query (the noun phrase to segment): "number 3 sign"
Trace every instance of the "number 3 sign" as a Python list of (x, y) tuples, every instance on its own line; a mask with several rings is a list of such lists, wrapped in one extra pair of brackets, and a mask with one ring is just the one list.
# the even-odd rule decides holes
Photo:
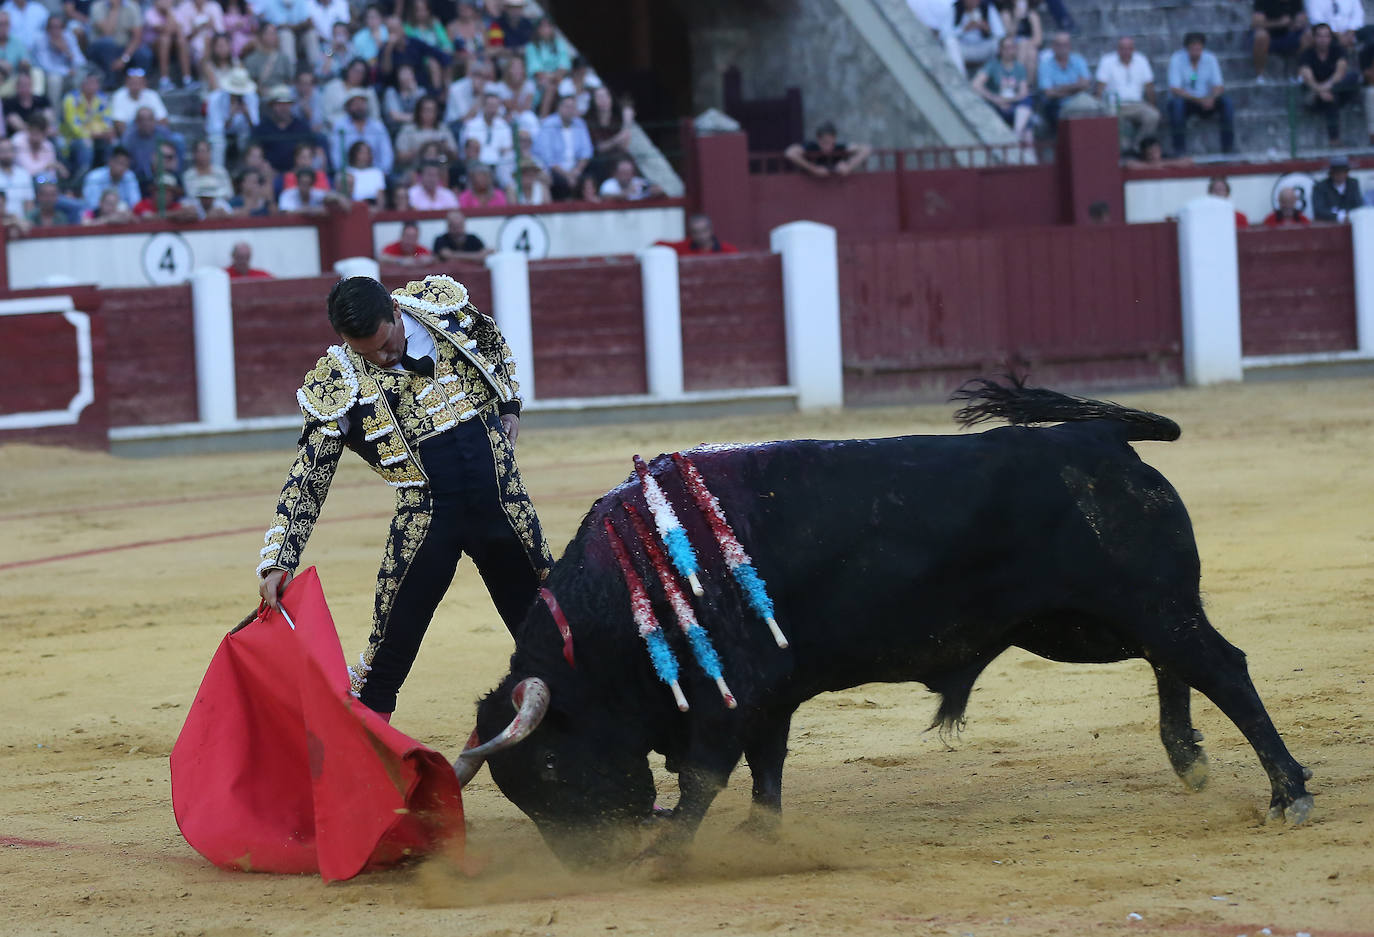
[(183, 283), (189, 279), (194, 265), (194, 258), (190, 246), (181, 235), (171, 232), (161, 232), (151, 235), (143, 248), (142, 259), (143, 271), (149, 283), (155, 285), (171, 285)]
[(498, 235), (498, 246), (500, 251), (518, 251), (526, 253), (528, 259), (542, 259), (548, 256), (550, 241), (549, 235), (542, 221), (532, 215), (518, 215), (509, 217), (503, 224)]

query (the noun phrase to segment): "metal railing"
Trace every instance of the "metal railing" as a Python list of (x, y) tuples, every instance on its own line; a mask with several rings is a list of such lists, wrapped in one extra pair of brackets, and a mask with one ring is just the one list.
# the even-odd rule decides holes
[[(983, 144), (874, 150), (855, 172), (922, 171), (1039, 165), (1053, 162), (1054, 148), (1052, 141), (1038, 141), (1034, 143)], [(750, 174), (768, 175), (802, 171), (781, 152), (756, 152), (749, 155)]]

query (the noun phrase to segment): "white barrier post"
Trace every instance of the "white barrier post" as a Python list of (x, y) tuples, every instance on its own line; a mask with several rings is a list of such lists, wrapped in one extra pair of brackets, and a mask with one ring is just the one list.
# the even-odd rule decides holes
[(1374, 207), (1361, 207), (1351, 211), (1349, 215), (1353, 245), (1357, 348), (1364, 355), (1374, 355)]
[(798, 408), (802, 410), (843, 406), (843, 383), (837, 245), (836, 230), (832, 227), (808, 221), (797, 221), (774, 228), (770, 235), (770, 250), (781, 255), (788, 371), (790, 384), (796, 389)]
[(347, 278), (355, 276), (364, 276), (380, 280), (380, 268), (378, 262), (372, 258), (362, 257), (352, 257), (342, 259), (336, 262), (333, 269), (343, 278)]
[(208, 426), (233, 426), (237, 418), (234, 336), (229, 276), (224, 269), (201, 266), (191, 276), (197, 396), (199, 421)]
[(1243, 379), (1237, 241), (1234, 210), (1229, 202), (1211, 195), (1189, 201), (1180, 212), (1178, 234), (1182, 313), (1183, 362), (1185, 382), (1190, 385), (1202, 385)]
[(502, 251), (488, 256), (485, 263), (491, 275), (493, 316), (516, 360), (518, 382), (523, 403), (534, 401), (536, 394), (528, 263), (527, 255), (519, 251)]
[(639, 253), (642, 286), (647, 382), (649, 394), (657, 398), (675, 398), (683, 395), (684, 381), (678, 258), (676, 251), (666, 246), (658, 245), (646, 248)]

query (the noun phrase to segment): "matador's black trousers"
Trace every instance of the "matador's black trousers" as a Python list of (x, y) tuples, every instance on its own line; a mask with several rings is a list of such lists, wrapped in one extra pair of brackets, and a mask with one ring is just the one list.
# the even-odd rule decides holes
[(353, 674), (353, 688), (363, 703), (376, 712), (389, 713), (395, 710), (398, 692), (410, 670), (435, 611), (449, 587), (462, 553), (471, 557), (506, 627), (514, 634), (537, 592), (540, 576), (503, 507), (496, 464), (488, 435), (496, 424), (496, 415), (488, 413), (420, 443), (417, 454), (430, 481), (429, 488), (401, 489), (379, 577), (373, 635)]

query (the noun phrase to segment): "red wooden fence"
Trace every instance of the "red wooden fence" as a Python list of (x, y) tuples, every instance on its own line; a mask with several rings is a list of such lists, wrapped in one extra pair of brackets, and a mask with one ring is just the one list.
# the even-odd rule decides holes
[(897, 402), (949, 391), (969, 376), (1016, 368), (1042, 384), (1096, 386), (1173, 384), (1181, 379), (1181, 327), (1175, 227), (1171, 224), (1042, 228), (957, 235), (842, 239), (840, 243), (840, 284), (847, 402)]
[(1355, 349), (1357, 345), (1354, 288), (1354, 259), (1350, 228), (1345, 225), (1316, 225), (1305, 228), (1247, 230), (1238, 233), (1238, 248), (1243, 355), (1259, 355)]
[(639, 394), (647, 392), (640, 266), (632, 257), (618, 258), (597, 258), (595, 262), (573, 260), (539, 261), (529, 264), (536, 391), (540, 399), (602, 395)]
[(679, 270), (684, 380), (685, 390), (699, 390), (786, 385), (788, 380), (780, 256), (766, 253), (681, 258)]
[(107, 357), (107, 376), (111, 401), (109, 415), (111, 426), (132, 426), (195, 421), (198, 417), (190, 284), (178, 286), (101, 290), (99, 315), (104, 319)]

